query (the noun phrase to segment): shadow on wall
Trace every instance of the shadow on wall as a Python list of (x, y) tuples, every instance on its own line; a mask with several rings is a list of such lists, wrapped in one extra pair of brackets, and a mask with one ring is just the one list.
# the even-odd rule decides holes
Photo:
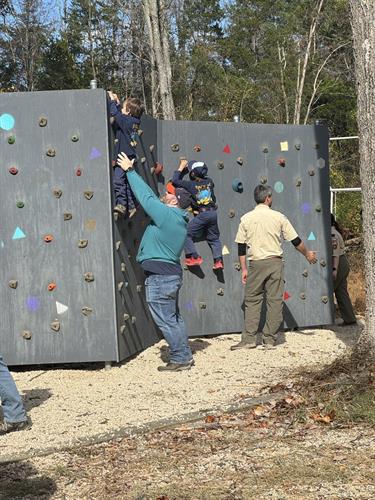
[(55, 481), (51, 478), (45, 475), (39, 475), (37, 469), (28, 462), (15, 462), (0, 466), (0, 499), (5, 500), (19, 498), (40, 498), (47, 499), (51, 498), (57, 489)]

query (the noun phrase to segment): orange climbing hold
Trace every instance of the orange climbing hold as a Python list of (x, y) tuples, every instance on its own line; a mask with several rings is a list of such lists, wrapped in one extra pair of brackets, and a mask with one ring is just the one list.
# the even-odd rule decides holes
[(49, 234), (45, 236), (44, 239), (45, 242), (48, 243), (52, 242), (54, 238), (51, 234)]
[(57, 285), (55, 282), (52, 282), (48, 284), (48, 291), (52, 291), (56, 289)]
[(173, 185), (171, 181), (169, 181), (166, 185), (166, 189), (167, 193), (175, 195), (175, 187)]

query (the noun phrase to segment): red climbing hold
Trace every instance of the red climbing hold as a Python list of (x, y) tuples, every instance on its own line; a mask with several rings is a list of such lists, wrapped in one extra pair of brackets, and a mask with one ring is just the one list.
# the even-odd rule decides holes
[(229, 154), (231, 153), (231, 150), (229, 144), (228, 144), (224, 147), (223, 152)]
[(18, 173), (18, 169), (15, 167), (10, 167), (8, 170), (10, 174), (15, 175)]
[(285, 167), (286, 163), (286, 162), (285, 158), (279, 158), (278, 161), (279, 166), (284, 167)]
[(77, 168), (76, 171), (76, 176), (81, 176), (82, 174), (82, 170), (79, 168)]
[(45, 236), (44, 239), (45, 242), (48, 243), (52, 242), (54, 238), (53, 237), (51, 234), (49, 234)]
[(52, 282), (48, 284), (48, 291), (52, 291), (56, 289), (57, 286), (56, 283)]
[(285, 291), (283, 297), (284, 301), (288, 300), (291, 296), (290, 295), (287, 291)]

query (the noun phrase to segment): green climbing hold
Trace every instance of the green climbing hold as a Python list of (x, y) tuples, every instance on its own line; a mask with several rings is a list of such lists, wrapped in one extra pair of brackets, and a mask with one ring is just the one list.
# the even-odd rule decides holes
[(20, 201), (19, 200), (16, 204), (17, 207), (20, 208), (24, 208), (25, 205), (24, 202)]
[(77, 134), (73, 134), (71, 138), (72, 142), (78, 142), (79, 140), (79, 135)]
[(8, 144), (12, 145), (13, 144), (15, 143), (16, 139), (14, 135), (10, 135), (7, 140)]

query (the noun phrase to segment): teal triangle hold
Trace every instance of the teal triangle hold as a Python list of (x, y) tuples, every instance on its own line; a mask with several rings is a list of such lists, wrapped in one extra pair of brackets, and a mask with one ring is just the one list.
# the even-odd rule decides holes
[(26, 236), (26, 234), (18, 227), (17, 227), (14, 233), (12, 238), (13, 240), (25, 238)]
[(309, 237), (308, 235), (308, 240), (313, 241), (317, 240), (316, 239), (315, 234), (312, 232), (311, 231)]

